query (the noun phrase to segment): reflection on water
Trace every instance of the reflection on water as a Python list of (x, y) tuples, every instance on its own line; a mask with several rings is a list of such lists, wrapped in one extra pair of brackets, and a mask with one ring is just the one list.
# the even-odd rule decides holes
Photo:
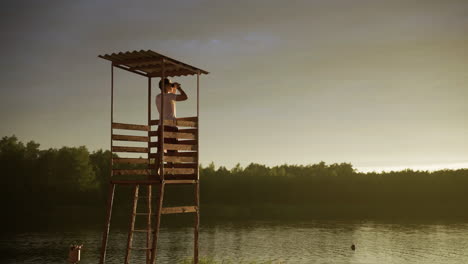
[[(468, 224), (387, 224), (367, 222), (315, 222), (287, 224), (257, 222), (255, 223), (231, 224), (212, 226), (202, 226), (200, 230), (200, 255), (210, 257), (220, 262), (227, 259), (233, 263), (269, 262), (274, 263), (445, 263), (468, 263)], [(97, 263), (99, 259), (99, 251), (101, 235), (101, 230), (84, 230), (80, 232), (31, 232), (13, 235), (3, 235), (0, 240), (0, 263), (65, 263), (68, 248), (69, 243), (78, 242), (85, 244), (82, 254), (82, 263)], [(158, 263), (177, 263), (191, 256), (193, 243), (193, 228), (162, 228), (160, 237)], [(111, 230), (108, 254), (108, 263), (123, 263), (127, 236), (126, 230)], [(133, 263), (143, 263), (145, 253), (135, 251), (132, 256)], [(144, 234), (139, 238), (135, 238), (136, 242), (143, 242)], [(356, 251), (351, 251), (350, 246), (356, 243)]]

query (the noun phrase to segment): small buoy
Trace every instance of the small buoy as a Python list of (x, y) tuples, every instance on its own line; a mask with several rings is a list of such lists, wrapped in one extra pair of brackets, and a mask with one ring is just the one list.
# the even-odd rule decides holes
[(353, 243), (351, 246), (351, 250), (355, 251), (356, 247)]

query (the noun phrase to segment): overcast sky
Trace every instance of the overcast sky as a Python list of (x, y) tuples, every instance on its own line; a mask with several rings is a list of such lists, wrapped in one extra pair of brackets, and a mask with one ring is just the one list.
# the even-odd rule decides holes
[[(78, 1), (9, 1), (0, 8), (1, 29), (0, 136), (16, 135), (23, 142), (33, 140), (41, 144), (41, 149), (86, 145), (90, 151), (110, 148), (110, 63), (96, 56), (102, 54), (123, 51), (150, 49), (207, 70), (211, 74), (201, 77), (201, 162), (231, 167), (239, 162), (244, 166), (251, 162), (269, 165), (349, 162), (362, 171), (395, 168), (419, 168), (423, 169), (468, 167), (468, 1), (389, 1), (367, 0), (277, 1)], [(144, 123), (146, 119), (147, 96), (146, 79), (120, 70), (115, 71), (115, 122)], [(195, 112), (195, 77), (180, 79), (189, 94), (189, 101), (178, 103), (178, 116), (193, 116)]]

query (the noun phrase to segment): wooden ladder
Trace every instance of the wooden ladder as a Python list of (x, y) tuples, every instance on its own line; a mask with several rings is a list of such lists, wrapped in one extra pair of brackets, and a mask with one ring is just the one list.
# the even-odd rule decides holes
[[(152, 211), (152, 185), (147, 185), (147, 195), (143, 197), (147, 200), (146, 212), (137, 212), (138, 202), (141, 197), (139, 194), (139, 186), (138, 184), (134, 186), (134, 196), (127, 245), (125, 260), (125, 264), (130, 264), (130, 254), (132, 250), (146, 251), (146, 263), (151, 264), (156, 263), (157, 249), (157, 245), (161, 219), (161, 215), (167, 214), (184, 213), (195, 213), (194, 234), (194, 263), (198, 264), (198, 249), (199, 227), (199, 180), (164, 180), (157, 186), (159, 187), (157, 199), (156, 210), (155, 214)], [(164, 192), (166, 184), (193, 184), (195, 188), (195, 196), (194, 194), (195, 205), (189, 206), (163, 207), (164, 197)], [(133, 235), (137, 232), (141, 232), (146, 233), (146, 247), (139, 248), (133, 247)], [(146, 229), (135, 229), (135, 221), (137, 216), (146, 216)], [(155, 215), (155, 222), (153, 227), (152, 225), (151, 216)], [(151, 238), (151, 233), (154, 236)]]
[[(130, 263), (130, 256), (131, 250), (142, 250), (146, 251), (146, 263), (150, 263), (152, 250), (151, 245), (151, 235), (152, 231), (151, 220), (152, 215), (153, 215), (151, 206), (152, 200), (152, 186), (147, 184), (147, 195), (143, 197), (139, 196), (139, 185), (134, 185), (134, 196), (131, 216), (130, 225), (128, 236), (126, 254), (124, 263), (126, 264)], [(133, 247), (133, 236), (135, 232), (142, 232), (146, 233), (146, 248), (137, 248)], [(148, 216), (146, 218), (147, 222), (146, 229), (135, 229), (135, 222), (138, 215)], [(137, 212), (138, 202), (139, 198), (147, 198), (147, 212)]]

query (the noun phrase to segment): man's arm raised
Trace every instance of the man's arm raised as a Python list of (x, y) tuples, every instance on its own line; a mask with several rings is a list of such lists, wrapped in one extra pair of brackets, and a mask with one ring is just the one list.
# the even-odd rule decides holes
[(176, 95), (176, 101), (184, 101), (188, 99), (188, 97), (184, 90), (181, 88), (180, 83), (177, 87), (178, 91), (179, 89), (180, 95)]

